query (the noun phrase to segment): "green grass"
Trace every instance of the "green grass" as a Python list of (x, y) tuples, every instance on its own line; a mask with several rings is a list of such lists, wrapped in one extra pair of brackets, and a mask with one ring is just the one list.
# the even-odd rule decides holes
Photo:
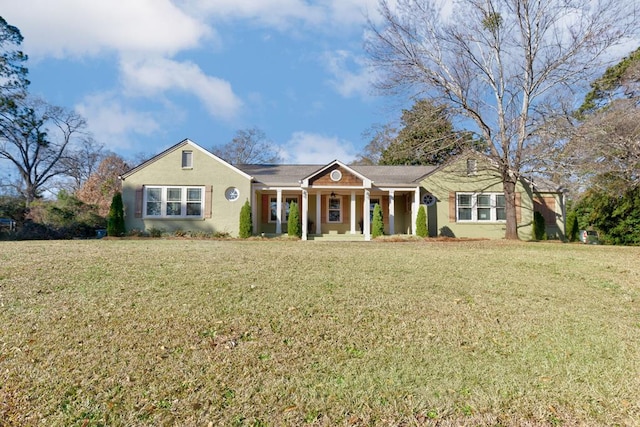
[(96, 426), (165, 425), (226, 425), (249, 426), (310, 425), (470, 425), (640, 425), (640, 248), (484, 241), (471, 242), (333, 243), (286, 241), (228, 241), (144, 239), (46, 242), (0, 242), (0, 425)]

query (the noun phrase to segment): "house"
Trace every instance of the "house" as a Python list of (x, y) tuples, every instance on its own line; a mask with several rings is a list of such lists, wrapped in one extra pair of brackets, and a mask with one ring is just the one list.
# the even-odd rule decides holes
[[(251, 205), (254, 235), (286, 235), (289, 207), (294, 201), (300, 208), (303, 241), (323, 235), (348, 235), (364, 240), (370, 240), (372, 211), (376, 203), (382, 207), (385, 234), (415, 234), (418, 209), (421, 204), (426, 207), (429, 236), (503, 238), (505, 231), (505, 207), (501, 181), (490, 161), (482, 154), (470, 152), (440, 166), (352, 166), (336, 160), (324, 165), (231, 165), (190, 140), (186, 139), (125, 173), (121, 177), (126, 229), (146, 231), (159, 228), (168, 232), (179, 230), (194, 232), (238, 234), (240, 209), (247, 200)], [(517, 186), (517, 211), (519, 234), (524, 240), (532, 237), (533, 211), (540, 211), (545, 218), (548, 237), (564, 239), (564, 194), (549, 183), (521, 179)]]

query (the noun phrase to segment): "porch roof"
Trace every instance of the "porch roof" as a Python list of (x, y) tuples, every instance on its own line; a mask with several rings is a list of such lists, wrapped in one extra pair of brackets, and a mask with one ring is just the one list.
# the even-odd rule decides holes
[[(348, 167), (371, 180), (376, 187), (414, 187), (419, 183), (420, 179), (434, 170), (437, 166), (363, 166), (349, 165)], [(237, 168), (252, 176), (255, 182), (270, 186), (299, 186), (302, 179), (311, 175), (326, 165), (263, 165), (245, 164), (243, 165), (237, 165)]]

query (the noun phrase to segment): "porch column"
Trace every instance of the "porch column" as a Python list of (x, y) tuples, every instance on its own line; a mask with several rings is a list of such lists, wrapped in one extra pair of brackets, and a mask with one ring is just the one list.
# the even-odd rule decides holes
[(319, 190), (316, 194), (316, 235), (320, 235), (322, 234), (321, 227), (321, 198), (322, 196), (320, 191)]
[(394, 236), (395, 232), (395, 213), (394, 194), (394, 190), (390, 190), (389, 193), (389, 206), (388, 210), (389, 228), (389, 234)]
[(351, 234), (356, 234), (356, 194), (354, 190), (351, 191), (350, 216), (350, 224)]
[(414, 236), (417, 235), (416, 225), (417, 223), (417, 214), (420, 203), (420, 187), (416, 187), (415, 191), (414, 192), (414, 200), (412, 204), (412, 233)]
[(252, 188), (251, 201), (252, 221), (252, 225), (253, 233), (254, 235), (259, 234), (260, 234), (258, 228), (258, 212), (257, 197), (256, 190)]
[(304, 189), (302, 191), (302, 240), (307, 240), (308, 234), (308, 191)]
[(276, 228), (275, 233), (277, 234), (281, 234), (282, 232), (282, 190), (278, 188), (277, 193), (276, 215)]
[(365, 240), (367, 241), (371, 240), (370, 219), (370, 190), (365, 189), (364, 193), (363, 214), (363, 224)]

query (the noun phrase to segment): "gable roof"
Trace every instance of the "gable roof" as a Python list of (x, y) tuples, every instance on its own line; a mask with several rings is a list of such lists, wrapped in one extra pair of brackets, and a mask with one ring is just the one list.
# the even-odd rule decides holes
[(151, 164), (177, 150), (188, 145), (200, 151), (216, 161), (248, 179), (252, 181), (253, 177), (240, 169), (234, 166), (205, 149), (187, 138), (140, 164), (119, 176), (121, 180), (123, 180)]

